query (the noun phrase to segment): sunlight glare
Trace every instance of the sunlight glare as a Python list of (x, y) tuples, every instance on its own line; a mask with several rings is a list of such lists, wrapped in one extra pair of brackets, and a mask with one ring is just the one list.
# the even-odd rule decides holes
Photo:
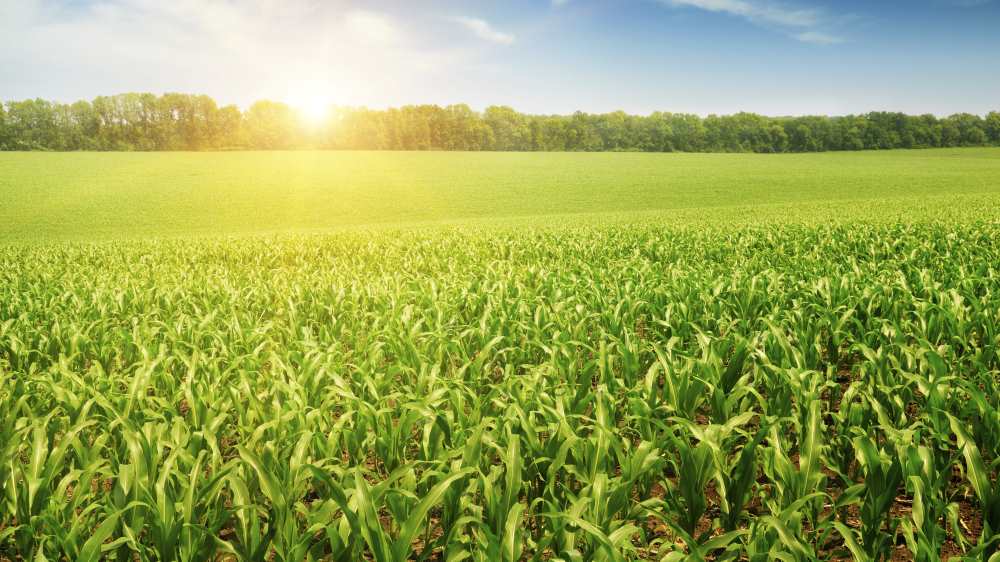
[(297, 111), (304, 122), (313, 125), (321, 125), (327, 120), (331, 112), (332, 103), (329, 97), (318, 91), (301, 91), (289, 97), (289, 104)]

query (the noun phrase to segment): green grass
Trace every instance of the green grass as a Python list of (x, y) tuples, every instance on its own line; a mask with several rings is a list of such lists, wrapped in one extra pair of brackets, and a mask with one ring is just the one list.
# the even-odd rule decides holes
[(1000, 533), (1000, 225), (997, 149), (794, 156), (407, 154), (341, 153), (0, 155), (5, 196), (0, 249), (0, 560), (9, 560), (319, 560), (628, 561), (996, 560)]
[(738, 206), (815, 204), (909, 198), (917, 205), (928, 197), (983, 196), (990, 200), (1000, 194), (1000, 149), (933, 150), (787, 155), (699, 154), (572, 154), (324, 152), (216, 153), (0, 153), (0, 240), (77, 239), (321, 231), (351, 226), (588, 213), (621, 213), (688, 210), (684, 217), (699, 214), (691, 210)]

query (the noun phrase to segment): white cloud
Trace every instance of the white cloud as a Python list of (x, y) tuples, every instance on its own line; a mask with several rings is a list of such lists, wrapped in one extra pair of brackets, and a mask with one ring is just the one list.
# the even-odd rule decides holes
[(794, 38), (803, 42), (824, 45), (839, 44), (845, 42), (842, 38), (822, 32), (816, 31), (807, 31), (793, 35)]
[(515, 43), (515, 38), (513, 35), (496, 30), (489, 22), (479, 18), (459, 16), (450, 19), (459, 24), (474, 34), (481, 39), (492, 42), (505, 45), (509, 45)]
[(0, 0), (0, 98), (13, 99), (39, 96), (66, 101), (128, 91), (208, 93), (222, 103), (247, 104), (259, 98), (292, 99), (307, 88), (340, 104), (398, 105), (422, 97), (474, 54), (470, 50), (425, 41), (418, 28), (386, 13), (354, 8), (348, 1), (216, 0), (104, 0), (90, 4), (55, 2), (48, 0)]
[(345, 16), (346, 27), (358, 38), (371, 43), (382, 44), (397, 44), (401, 42), (403, 34), (393, 21), (381, 14), (363, 10), (353, 10)]
[(819, 21), (819, 12), (813, 9), (792, 8), (785, 6), (758, 1), (742, 0), (660, 0), (672, 6), (685, 7), (691, 7), (713, 12), (724, 13), (745, 18), (752, 21), (794, 27), (808, 27), (816, 25)]
[(755, 24), (779, 29), (784, 31), (791, 37), (799, 41), (816, 44), (835, 44), (845, 42), (842, 38), (818, 29), (829, 24), (830, 19), (824, 11), (816, 8), (805, 8), (764, 0), (658, 0), (660, 3), (675, 7), (688, 7), (716, 13), (721, 13), (745, 19)]

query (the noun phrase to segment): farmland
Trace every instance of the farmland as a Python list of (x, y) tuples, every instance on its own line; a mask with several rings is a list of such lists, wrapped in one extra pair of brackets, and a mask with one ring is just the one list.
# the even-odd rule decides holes
[[(0, 240), (76, 240), (229, 235), (327, 231), (344, 227), (435, 222), (459, 222), (573, 214), (627, 215), (660, 211), (677, 223), (704, 216), (726, 222), (727, 208), (817, 205), (869, 207), (866, 203), (909, 198), (908, 204), (888, 205), (906, 213), (935, 199), (986, 196), (988, 202), (1000, 192), (1000, 148), (777, 155), (719, 154), (554, 153), (270, 152), (199, 153), (0, 153)], [(823, 211), (828, 220), (854, 215)], [(795, 221), (797, 213), (780, 214)]]
[(0, 154), (0, 560), (667, 560), (986, 560), (1000, 548), (1000, 148), (904, 152), (779, 155), (292, 153), (154, 154)]

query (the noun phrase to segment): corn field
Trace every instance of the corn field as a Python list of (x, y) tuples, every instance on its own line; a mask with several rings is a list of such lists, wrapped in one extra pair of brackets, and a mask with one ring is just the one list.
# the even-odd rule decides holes
[(550, 228), (448, 227), (319, 235), (0, 246), (0, 560), (485, 561), (748, 560), (1000, 560), (1000, 222), (687, 227), (678, 225), (566, 225)]

